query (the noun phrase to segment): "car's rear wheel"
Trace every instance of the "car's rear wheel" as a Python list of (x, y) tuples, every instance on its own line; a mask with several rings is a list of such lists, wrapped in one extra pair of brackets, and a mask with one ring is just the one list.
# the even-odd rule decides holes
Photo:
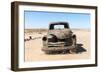
[(67, 50), (64, 50), (63, 49), (62, 54), (66, 54), (67, 52)]
[(74, 49), (70, 49), (69, 52), (71, 54), (77, 53), (76, 52), (76, 48), (72, 48)]
[(73, 35), (72, 39), (73, 41), (73, 45), (76, 46), (76, 40), (77, 42), (76, 38), (76, 35)]
[(45, 51), (45, 54), (52, 54), (54, 52), (50, 51)]
[(71, 49), (70, 48), (69, 53), (74, 54), (72, 53), (76, 53), (77, 49), (76, 51), (76, 35), (73, 35), (72, 39), (73, 41), (73, 45), (71, 45), (75, 47)]

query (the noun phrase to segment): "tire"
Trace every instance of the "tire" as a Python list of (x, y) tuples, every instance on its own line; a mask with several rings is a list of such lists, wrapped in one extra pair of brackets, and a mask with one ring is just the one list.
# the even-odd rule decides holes
[(47, 46), (47, 42), (45, 41), (43, 41), (43, 46)]
[(64, 51), (63, 49), (62, 54), (66, 54), (67, 53), (65, 49)]
[(75, 54), (76, 52), (76, 48), (72, 48), (74, 49), (70, 49), (69, 52), (71, 54)]
[(76, 45), (77, 38), (76, 40), (76, 35), (73, 35), (72, 39), (73, 43), (73, 46), (77, 46)]
[(75, 36), (74, 34), (72, 39), (73, 43), (72, 46), (75, 46), (75, 47), (69, 50), (69, 53), (73, 54), (76, 53), (76, 34)]
[(52, 51), (45, 51), (45, 54), (52, 54)]

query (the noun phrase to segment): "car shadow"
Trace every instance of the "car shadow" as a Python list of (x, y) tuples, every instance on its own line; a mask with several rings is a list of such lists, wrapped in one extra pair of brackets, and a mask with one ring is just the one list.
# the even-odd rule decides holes
[(87, 51), (83, 46), (83, 44), (77, 44), (76, 51), (76, 53), (82, 53)]
[[(79, 43), (77, 44), (76, 45), (76, 52), (73, 54), (80, 54), (87, 51), (83, 46), (84, 45)], [(70, 54), (69, 50), (68, 49), (65, 53), (59, 52), (61, 51), (57, 52), (53, 52), (48, 55), (52, 55), (63, 54)]]

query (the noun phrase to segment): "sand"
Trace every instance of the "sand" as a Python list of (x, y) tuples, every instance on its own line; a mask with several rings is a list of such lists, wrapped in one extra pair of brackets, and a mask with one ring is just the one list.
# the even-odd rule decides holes
[[(31, 35), (33, 40), (25, 41), (25, 61), (29, 61), (27, 62), (32, 61), (30, 62), (35, 61), (48, 61), (63, 60), (74, 60), (83, 59), (87, 59), (91, 58), (90, 53), (91, 48), (90, 47), (90, 31), (89, 30), (79, 29), (81, 30), (77, 29), (73, 29), (75, 30), (72, 30), (75, 35), (76, 33), (77, 39), (77, 45), (81, 45), (82, 46), (78, 48), (78, 50), (79, 48), (78, 53), (70, 54), (69, 53), (63, 54), (55, 54), (51, 55), (53, 54), (49, 55), (44, 53), (41, 49), (43, 47), (42, 42), (42, 37), (48, 33), (46, 31), (42, 31), (41, 33), (35, 31), (34, 33), (34, 31), (32, 32), (33, 31), (29, 32), (25, 32), (25, 39), (29, 39), (29, 35), (30, 37)], [(27, 29), (26, 31), (28, 31)]]

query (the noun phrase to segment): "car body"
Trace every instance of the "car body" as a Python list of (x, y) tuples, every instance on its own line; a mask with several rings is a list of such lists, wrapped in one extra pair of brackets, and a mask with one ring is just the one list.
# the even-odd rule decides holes
[(66, 53), (68, 51), (71, 53), (75, 53), (76, 49), (76, 35), (74, 34), (73, 33), (69, 27), (69, 24), (66, 22), (54, 22), (49, 25), (49, 29), (47, 35), (46, 35), (42, 38), (43, 44), (43, 45), (42, 52), (43, 50), (46, 54), (59, 53)]

